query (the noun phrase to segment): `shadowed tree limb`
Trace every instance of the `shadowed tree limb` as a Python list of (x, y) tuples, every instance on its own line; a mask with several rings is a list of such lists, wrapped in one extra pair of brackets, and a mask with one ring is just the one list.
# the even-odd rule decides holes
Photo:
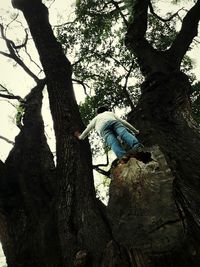
[(133, 16), (132, 14), (133, 19), (130, 23), (127, 32), (125, 39), (125, 43), (128, 49), (131, 50), (140, 61), (148, 61), (149, 55), (151, 52), (155, 51), (153, 48), (146, 39), (145, 36), (147, 30), (148, 10), (149, 4), (149, 0), (139, 1), (141, 0), (135, 0), (133, 6)]
[(194, 6), (190, 9), (186, 15), (183, 20), (182, 26), (180, 31), (177, 35), (169, 50), (169, 55), (173, 60), (174, 64), (179, 65), (185, 54), (188, 51), (189, 47), (193, 40), (196, 35), (197, 37), (198, 31), (198, 26), (200, 18), (200, 0), (198, 0)]
[(15, 95), (14, 95), (11, 93), (10, 92), (6, 87), (1, 84), (0, 85), (0, 97), (8, 99), (15, 99), (21, 102), (23, 102), (23, 98), (21, 96)]
[(135, 2), (134, 0), (133, 13), (133, 20), (129, 25), (128, 34), (127, 32), (128, 37), (130, 35), (138, 39), (144, 38), (147, 28), (148, 10), (149, 4), (149, 0), (145, 0), (141, 1), (140, 0), (136, 0)]
[(0, 97), (8, 99), (14, 99), (20, 101), (20, 102), (24, 100), (19, 96), (12, 95), (8, 95), (0, 93)]
[(92, 166), (94, 170), (100, 173), (101, 174), (106, 176), (110, 178), (110, 169), (107, 171), (104, 170), (99, 167), (107, 167), (109, 165), (109, 161), (108, 152), (106, 152), (106, 163), (103, 163), (95, 165)]
[[(147, 28), (148, 11), (148, 7), (151, 5), (150, 0), (146, 0), (142, 1), (136, 0), (133, 7), (133, 20), (130, 24), (127, 33), (125, 41), (127, 48), (131, 50), (135, 55), (137, 57), (138, 63), (142, 72), (145, 77), (149, 77), (154, 73), (162, 72), (163, 73), (167, 73), (173, 71), (179, 71), (181, 62), (183, 58), (194, 38), (197, 34), (198, 25), (200, 17), (200, 0), (198, 0), (194, 6), (190, 9), (183, 20), (182, 27), (180, 31), (177, 35), (169, 50), (163, 51), (159, 51), (153, 48), (146, 39), (145, 36)], [(159, 61), (159, 64), (155, 63)]]

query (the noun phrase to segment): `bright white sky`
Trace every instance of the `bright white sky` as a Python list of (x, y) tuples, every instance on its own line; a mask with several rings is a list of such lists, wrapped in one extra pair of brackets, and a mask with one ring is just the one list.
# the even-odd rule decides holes
[[(23, 96), (27, 94), (34, 84), (33, 80), (24, 72), (21, 68), (13, 66), (13, 61), (6, 58), (0, 55), (0, 66), (1, 70), (0, 75), (0, 83), (4, 85), (15, 94)], [(14, 108), (4, 100), (0, 98), (0, 111), (1, 115), (0, 120), (0, 135), (4, 136), (14, 141), (14, 138), (18, 132), (17, 127), (13, 124), (13, 119), (16, 113), (16, 109)], [(73, 12), (75, 5), (76, 0), (70, 0), (66, 1), (60, 0), (55, 0), (52, 5), (49, 11), (50, 13), (50, 21), (52, 25), (62, 24), (62, 22), (71, 21), (73, 17)], [(0, 21), (3, 21), (5, 24), (11, 21), (10, 15), (14, 13), (18, 13), (18, 11), (12, 8), (11, 4), (11, 0), (0, 0)], [(195, 47), (190, 54), (194, 60), (195, 66), (194, 71), (200, 81), (200, 60), (198, 56), (200, 49), (199, 47)], [(13, 27), (12, 31), (8, 31), (8, 36), (16, 41), (18, 37), (22, 41), (24, 37), (24, 31)], [(0, 141), (0, 159), (4, 160), (6, 158), (11, 146), (4, 141)], [(160, 14), (165, 13), (169, 8), (169, 1), (160, 0), (159, 2)], [(34, 49), (32, 44), (31, 54), (34, 59), (38, 60), (37, 53)], [(83, 96), (83, 92), (81, 87), (78, 87), (76, 90), (78, 96)], [(0, 50), (5, 52), (5, 47), (4, 43), (0, 38)], [(32, 69), (37, 75), (38, 69), (32, 65)], [(48, 7), (52, 1), (46, 1)], [(20, 16), (19, 19), (24, 19), (19, 11)], [(50, 116), (45, 110), (47, 118)], [(172, 7), (172, 9), (177, 10), (177, 5), (176, 7)], [(47, 124), (50, 122), (44, 122)], [(47, 102), (47, 99), (44, 100)], [(14, 101), (11, 102), (14, 104)]]

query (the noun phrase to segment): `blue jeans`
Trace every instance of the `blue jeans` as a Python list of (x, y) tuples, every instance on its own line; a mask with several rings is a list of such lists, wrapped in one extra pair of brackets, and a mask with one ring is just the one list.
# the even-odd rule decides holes
[(140, 146), (140, 144), (138, 140), (134, 135), (129, 132), (121, 122), (117, 121), (111, 121), (107, 122), (101, 131), (101, 135), (105, 141), (107, 145), (111, 147), (111, 148), (114, 152), (118, 158), (120, 158), (126, 154), (126, 150), (122, 147), (117, 137), (120, 137), (122, 141), (124, 141), (130, 148), (135, 148), (139, 146)]

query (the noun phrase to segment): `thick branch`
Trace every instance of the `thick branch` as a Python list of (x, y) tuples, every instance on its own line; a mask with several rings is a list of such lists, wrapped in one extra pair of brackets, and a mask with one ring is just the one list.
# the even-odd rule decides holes
[(15, 99), (19, 101), (20, 101), (24, 100), (19, 96), (12, 95), (8, 95), (0, 93), (0, 97), (8, 99)]
[(148, 12), (149, 0), (145, 0), (141, 1), (142, 0), (136, 0), (134, 5), (133, 8), (133, 20), (131, 24), (129, 26), (129, 31), (128, 29), (129, 34), (133, 35), (138, 38), (140, 38), (144, 37), (147, 29), (147, 17)]
[(109, 178), (111, 178), (110, 175), (110, 170), (106, 171), (98, 167), (95, 167), (94, 170), (95, 170), (99, 173)]
[(182, 59), (189, 48), (189, 47), (192, 42), (194, 37), (197, 36), (198, 32), (198, 26), (200, 18), (200, 0), (198, 0), (194, 6), (190, 9), (186, 15), (183, 20), (182, 27), (176, 38), (172, 44), (171, 48), (169, 50), (169, 54), (175, 64), (180, 65)]
[(147, 26), (148, 12), (149, 0), (145, 0), (141, 1), (142, 0), (136, 0), (135, 2), (134, 0), (133, 11), (133, 19), (132, 21), (129, 25), (125, 40), (125, 43), (128, 49), (129, 49), (134, 53), (137, 58), (141, 60), (146, 59), (150, 51), (151, 53), (152, 51), (152, 47), (148, 42), (145, 37)]
[(99, 167), (107, 167), (109, 164), (109, 159), (107, 151), (106, 153), (106, 163), (99, 164), (95, 165), (92, 166), (94, 170), (95, 170), (101, 174), (106, 176), (110, 178), (110, 169), (107, 171), (104, 170)]
[(4, 92), (2, 93), (0, 93), (0, 97), (8, 99), (15, 99), (21, 102), (24, 100), (21, 98), (21, 97), (17, 95), (18, 96), (11, 94), (13, 93), (10, 93), (8, 89), (1, 84), (0, 85), (0, 92)]

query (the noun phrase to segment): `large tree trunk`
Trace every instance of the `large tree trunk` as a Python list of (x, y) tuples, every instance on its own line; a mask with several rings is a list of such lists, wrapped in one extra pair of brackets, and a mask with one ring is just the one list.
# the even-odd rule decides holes
[(200, 134), (198, 125), (193, 121), (191, 113), (191, 103), (190, 101), (191, 87), (187, 76), (180, 72), (180, 64), (193, 39), (197, 35), (200, 16), (200, 1), (198, 0), (184, 17), (181, 29), (172, 43), (171, 47), (165, 51), (159, 51), (153, 48), (148, 42), (145, 37), (147, 26), (149, 0), (142, 1), (136, 0), (134, 4), (134, 18), (129, 27), (126, 38), (126, 46), (136, 55), (141, 70), (146, 78), (141, 88), (142, 94), (135, 110), (130, 115), (130, 121), (137, 122), (145, 144), (150, 146), (157, 145), (165, 156), (168, 165), (174, 177), (173, 188), (173, 193), (175, 200), (181, 208), (187, 222), (187, 230), (190, 236), (196, 240), (199, 249), (200, 213), (198, 208), (200, 201), (198, 192), (200, 187), (200, 170), (199, 166), (200, 156), (198, 148), (200, 144)]
[[(8, 157), (5, 163), (4, 170), (4, 175), (1, 179), (1, 225), (4, 225), (1, 229), (1, 240), (7, 260), (8, 266), (41, 266), (46, 264), (50, 266), (52, 265), (59, 266), (61, 261), (58, 239), (58, 232), (56, 229), (56, 219), (55, 215), (52, 211), (54, 206), (53, 197), (55, 184), (55, 167), (52, 154), (47, 144), (44, 132), (44, 127), (41, 115), (42, 95), (42, 91), (44, 83), (35, 87), (27, 97), (25, 114), (23, 119), (24, 125), (20, 133), (16, 138), (15, 145)], [(48, 242), (49, 246), (44, 245)]]
[(71, 78), (71, 66), (55, 37), (48, 21), (48, 9), (38, 0), (31, 1), (21, 0), (12, 0), (13, 5), (22, 11), (27, 21), (41, 60), (46, 76), (46, 80), (56, 139), (56, 166), (54, 166), (52, 156), (45, 139), (42, 119), (40, 114), (41, 102), (41, 95), (37, 100), (32, 99), (33, 111), (28, 106), (25, 112), (24, 125), (19, 135), (16, 139), (15, 145), (6, 162), (4, 168), (1, 168), (3, 173), (1, 177), (6, 189), (3, 193), (2, 222), (5, 226), (2, 240), (3, 246), (9, 266), (73, 266), (85, 261), (88, 266), (99, 266), (104, 249), (111, 238), (111, 233), (104, 215), (104, 207), (96, 199), (93, 180), (91, 155), (88, 141), (80, 142), (74, 137), (74, 131), (83, 127), (74, 95)]
[(143, 85), (143, 92), (135, 112), (131, 114), (132, 119), (136, 120), (140, 124), (141, 132), (144, 133), (143, 138), (148, 145), (158, 144), (165, 156), (175, 178), (174, 185), (174, 193), (177, 199), (180, 203), (185, 213), (190, 214), (189, 218), (193, 226), (191, 229), (195, 237), (199, 228), (199, 212), (197, 208), (199, 206), (200, 200), (198, 192), (200, 184), (199, 178), (200, 174), (199, 163), (200, 159), (199, 148), (200, 142), (199, 127), (192, 118), (191, 113), (191, 105), (189, 97), (191, 88), (187, 76), (180, 72), (175, 72), (167, 75), (158, 74), (146, 81)]
[(192, 118), (191, 113), (191, 106), (189, 97), (191, 87), (187, 77), (181, 71), (169, 74), (164, 74), (158, 73), (147, 80), (142, 87), (142, 94), (138, 104), (135, 110), (129, 114), (130, 121), (137, 123), (139, 128), (142, 133), (140, 137), (146, 146), (150, 148), (156, 144), (164, 155), (167, 165), (166, 169), (170, 171), (173, 178), (173, 182), (171, 186), (171, 192), (165, 192), (166, 196), (162, 197), (168, 197), (167, 194), (172, 194), (174, 203), (177, 207), (179, 211), (179, 217), (185, 220), (185, 231), (181, 238), (174, 248), (171, 248), (166, 255), (159, 255), (164, 257), (167, 255), (168, 261), (162, 261), (154, 250), (154, 256), (158, 258), (156, 266), (189, 266), (188, 260), (192, 266), (199, 266), (199, 238), (200, 226), (199, 222), (200, 216), (199, 208), (200, 202), (199, 192), (200, 184), (200, 154), (199, 150), (200, 140), (200, 135), (199, 128)]
[[(47, 9), (40, 0), (12, 0), (13, 5), (22, 11), (27, 21), (41, 60), (46, 76), (46, 80), (56, 139), (56, 166), (54, 165), (53, 158), (46, 141), (41, 113), (42, 89), (43, 85), (39, 84), (32, 92), (28, 98), (24, 119), (24, 125), (16, 140), (14, 147), (5, 163), (0, 163), (0, 204), (0, 234), (9, 267), (80, 266), (90, 267), (163, 266), (163, 260), (167, 266), (165, 255), (157, 260), (152, 256), (153, 250), (145, 250), (151, 235), (148, 231), (140, 231), (138, 236), (144, 234), (148, 236), (139, 248), (139, 239), (136, 243), (137, 222), (129, 221), (129, 216), (124, 216), (121, 230), (117, 225), (119, 218), (117, 211), (113, 217), (112, 210), (119, 208), (118, 212), (124, 209), (133, 211), (133, 205), (142, 212), (146, 212), (134, 196), (138, 191), (137, 186), (132, 193), (130, 205), (121, 207), (121, 202), (110, 199), (108, 211), (109, 215), (108, 221), (105, 211), (105, 207), (96, 200), (92, 172), (91, 156), (88, 141), (80, 142), (73, 136), (74, 131), (83, 127), (74, 96), (71, 79), (71, 68), (70, 63), (63, 54), (62, 48), (55, 38), (48, 21), (48, 13)], [(173, 191), (174, 199), (170, 198), (170, 208), (174, 213), (173, 222), (178, 222), (178, 233), (182, 232), (174, 200), (180, 205), (182, 212), (186, 218), (188, 235), (194, 238), (194, 233), (199, 234), (199, 212), (198, 207), (199, 201), (198, 190), (199, 186), (198, 149), (200, 141), (198, 131), (190, 116), (190, 106), (188, 97), (190, 86), (185, 76), (179, 72), (175, 72), (177, 66), (170, 65), (166, 68), (166, 54), (156, 53), (153, 49), (149, 49), (148, 43), (143, 40), (142, 45), (144, 54), (139, 59), (146, 75), (149, 70), (149, 79), (144, 83), (141, 97), (135, 112), (130, 115), (130, 119), (137, 123), (139, 127), (146, 145), (151, 146), (156, 145), (165, 156), (168, 168), (172, 174), (170, 195)], [(176, 266), (180, 263), (187, 262), (184, 257), (177, 261), (183, 246), (176, 255), (178, 241), (170, 254), (177, 259), (170, 260), (168, 265)], [(199, 257), (198, 251), (192, 248), (192, 252), (188, 252), (189, 260), (194, 253)], [(138, 30), (140, 36), (145, 32), (145, 26), (142, 31)], [(137, 46), (132, 49), (137, 52), (141, 38)], [(139, 3), (144, 3), (147, 10), (148, 0)], [(124, 188), (115, 189), (113, 195)], [(123, 234), (131, 236), (123, 240)], [(143, 220), (143, 226), (150, 226)], [(154, 72), (161, 70), (164, 74)], [(155, 207), (160, 203), (154, 201)], [(151, 66), (148, 62), (154, 59)], [(128, 233), (127, 228), (133, 230)], [(144, 19), (146, 13), (142, 12)]]

